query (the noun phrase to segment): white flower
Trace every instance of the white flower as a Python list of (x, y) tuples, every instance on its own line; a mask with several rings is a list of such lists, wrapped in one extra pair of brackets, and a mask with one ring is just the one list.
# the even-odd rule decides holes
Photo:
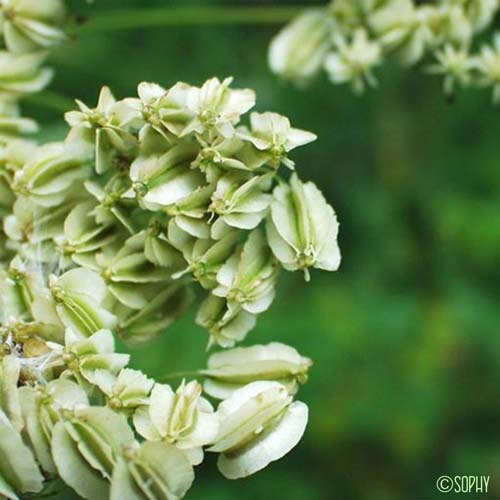
[(271, 163), (277, 167), (282, 163), (288, 167), (293, 169), (295, 165), (287, 156), (289, 152), (298, 147), (307, 144), (316, 140), (317, 136), (313, 133), (291, 127), (289, 119), (276, 113), (268, 112), (260, 114), (255, 112), (250, 115), (251, 129), (252, 134), (244, 135), (244, 138), (252, 143), (258, 150), (268, 152), (271, 156)]
[(338, 231), (338, 223), (334, 210), (326, 201), (323, 195), (312, 182), (303, 184), (294, 173), (289, 186), (284, 184), (276, 187), (274, 191), (274, 200), (272, 204), (266, 227), (269, 244), (275, 256), (281, 263), (285, 269), (293, 271), (301, 269), (306, 272), (306, 279), (309, 279), (308, 268), (313, 267), (333, 271), (337, 270), (340, 264), (341, 257), (337, 241)]
[(130, 356), (126, 354), (115, 353), (115, 344), (113, 334), (108, 330), (100, 330), (88, 338), (81, 340), (70, 331), (72, 330), (67, 330), (65, 340), (65, 347), (62, 359), (72, 374), (81, 382), (81, 377), (91, 384), (96, 385), (100, 384), (105, 388), (107, 385), (108, 375), (102, 372), (108, 372), (112, 375), (117, 375), (129, 362)]
[(490, 24), (499, 8), (498, 0), (444, 0), (444, 4), (461, 7), (464, 11), (467, 18), (470, 22), (476, 32), (480, 32)]
[(437, 63), (430, 66), (428, 70), (431, 73), (444, 75), (443, 89), (446, 95), (451, 95), (456, 84), (466, 86), (471, 80), (471, 73), (475, 66), (475, 62), (466, 48), (461, 48), (448, 44), (441, 49), (435, 52)]
[(106, 172), (113, 164), (116, 159), (132, 157), (138, 147), (137, 140), (131, 131), (138, 118), (138, 114), (123, 102), (117, 102), (113, 95), (108, 87), (103, 87), (100, 92), (97, 106), (93, 109), (86, 106), (83, 102), (75, 100), (81, 111), (70, 111), (65, 114), (65, 119), (72, 128), (66, 142), (74, 142), (84, 149), (88, 147), (95, 149), (95, 168), (98, 175)]
[(241, 116), (255, 105), (255, 91), (248, 89), (229, 89), (232, 79), (230, 76), (221, 82), (218, 78), (213, 78), (204, 83), (201, 88), (193, 87), (189, 89), (186, 102), (187, 108), (195, 114), (195, 117), (182, 133), (183, 136), (193, 132), (201, 134), (206, 131), (216, 130), (225, 137), (230, 137), (234, 131), (234, 127), (239, 121)]
[(229, 310), (242, 308), (250, 314), (260, 314), (269, 308), (275, 296), (275, 283), (277, 272), (277, 267), (271, 251), (268, 246), (263, 229), (254, 229), (239, 252), (233, 254), (220, 269), (217, 274), (218, 286), (211, 292), (216, 296), (226, 298)]
[(378, 43), (374, 41), (370, 41), (365, 30), (359, 28), (354, 34), (350, 43), (343, 38), (338, 37), (337, 44), (337, 49), (328, 55), (325, 62), (325, 69), (329, 74), (330, 78), (333, 83), (343, 83), (350, 82), (355, 92), (360, 94), (364, 91), (366, 84), (373, 86), (377, 84), (373, 72), (373, 68), (381, 63), (382, 52)]
[(308, 369), (313, 364), (310, 359), (302, 356), (293, 348), (284, 344), (274, 342), (266, 345), (257, 345), (249, 347), (240, 347), (215, 353), (209, 357), (207, 369), (200, 372), (207, 377), (204, 383), (204, 391), (211, 396), (220, 399), (226, 399), (243, 386), (254, 381), (263, 381), (267, 380), (279, 382), (286, 387), (290, 394), (294, 394), (298, 389), (298, 385), (306, 382)]
[(6, 45), (9, 51), (16, 53), (32, 52), (41, 48), (49, 48), (58, 44), (65, 39), (65, 35), (58, 25), (62, 24), (65, 16), (65, 8), (63, 0), (2, 0), (0, 7), (1, 27)]
[(249, 476), (264, 468), (270, 463), (281, 458), (297, 445), (304, 433), (308, 418), (308, 408), (303, 402), (294, 402), (284, 386), (276, 382), (254, 382), (232, 393), (234, 394), (220, 404), (217, 411), (221, 419), (220, 430), (214, 445), (207, 450), (220, 453), (218, 468), (224, 476), (230, 479), (236, 479)]
[(107, 293), (106, 285), (102, 277), (94, 271), (82, 268), (77, 268), (64, 273), (61, 277), (50, 276), (49, 291), (37, 293), (31, 307), (34, 318), (48, 324), (63, 325), (71, 330), (73, 335), (83, 339), (92, 335), (97, 331), (107, 328), (112, 328), (116, 323), (116, 318), (103, 306)]
[[(125, 99), (124, 102), (132, 108), (140, 111), (146, 124), (167, 140), (171, 140), (172, 136), (179, 136), (185, 128), (187, 124), (193, 117), (193, 112), (188, 109), (186, 103), (187, 97), (191, 86), (182, 82), (176, 84), (167, 90), (155, 83), (143, 82), (138, 86), (138, 94), (139, 98)], [(143, 129), (142, 134), (147, 135), (146, 129)]]
[(315, 76), (322, 67), (326, 55), (331, 46), (331, 36), (334, 26), (332, 21), (325, 9), (313, 9), (306, 11), (287, 26), (274, 38), (270, 46), (268, 58), (271, 69), (274, 73), (299, 83), (305, 83)]
[(476, 68), (480, 75), (480, 81), (483, 85), (493, 87), (493, 99), (495, 103), (500, 102), (500, 34), (497, 34), (494, 39), (493, 46), (483, 46), (480, 53), (476, 58)]
[(168, 385), (156, 384), (151, 393), (149, 406), (139, 408), (134, 415), (134, 424), (138, 433), (150, 441), (158, 441), (162, 440), (168, 443), (173, 444), (178, 448), (185, 451), (193, 466), (201, 463), (203, 459), (203, 446), (213, 442), (218, 431), (218, 418), (209, 402), (201, 396), (202, 388), (198, 382), (192, 381), (186, 384), (184, 380), (175, 393)]
[(94, 374), (93, 381), (108, 398), (108, 404), (113, 410), (118, 411), (122, 410), (127, 412), (132, 411), (141, 406), (148, 404), (149, 400), (149, 395), (154, 385), (154, 381), (146, 376), (140, 371), (127, 368), (123, 368), (116, 377), (111, 371), (105, 370), (100, 370)]
[(194, 481), (194, 473), (193, 468), (183, 453), (173, 446), (163, 442), (150, 442), (146, 441), (141, 444), (135, 443), (126, 446), (113, 471), (109, 500), (140, 500), (144, 499), (167, 500), (179, 500), (184, 497)]
[(6, 51), (0, 51), (0, 91), (5, 92), (25, 94), (41, 91), (52, 79), (53, 72), (50, 68), (40, 68), (48, 55), (44, 52), (39, 52), (19, 55), (10, 53)]

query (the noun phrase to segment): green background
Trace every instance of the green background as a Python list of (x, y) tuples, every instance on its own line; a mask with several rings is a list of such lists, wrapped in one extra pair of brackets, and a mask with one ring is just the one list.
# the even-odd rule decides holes
[[(441, 474), (491, 475), (489, 498), (500, 498), (500, 301), (500, 110), (492, 107), (488, 91), (474, 90), (458, 94), (453, 103), (443, 99), (439, 80), (416, 69), (404, 70), (387, 65), (379, 72), (380, 88), (356, 99), (347, 88), (330, 86), (324, 74), (307, 89), (298, 89), (274, 77), (267, 68), (267, 45), (280, 25), (157, 27), (120, 31), (83, 31), (52, 56), (58, 74), (51, 89), (59, 95), (81, 99), (93, 106), (100, 86), (108, 84), (119, 98), (133, 95), (140, 80), (155, 81), (167, 87), (180, 80), (198, 85), (211, 76), (234, 76), (236, 87), (251, 87), (257, 91), (257, 111), (272, 110), (289, 116), (295, 126), (316, 132), (320, 139), (293, 155), (301, 178), (315, 181), (336, 209), (341, 223), (342, 268), (337, 274), (314, 272), (310, 285), (298, 273), (282, 276), (275, 302), (248, 337), (247, 344), (278, 340), (291, 344), (316, 361), (309, 380), (298, 396), (310, 406), (310, 423), (302, 443), (286, 457), (246, 481), (230, 482), (219, 475), (212, 455), (197, 470), (197, 479), (187, 498), (198, 500), (268, 499), (315, 500), (327, 499), (412, 500), (458, 497), (438, 494), (434, 483)], [(133, 351), (133, 364), (153, 376), (204, 366), (207, 333), (194, 325), (194, 310), (154, 343)], [(221, 5), (225, 2), (185, 1), (98, 0), (93, 6), (72, 0), (73, 10), (91, 18), (103, 10), (130, 8)], [(44, 138), (61, 138), (65, 132), (61, 113), (54, 109), (65, 100), (45, 97), (45, 104), (29, 102), (24, 111), (51, 125), (45, 129)], [(281, 4), (276, 0), (252, 3), (260, 6)], [(237, 0), (225, 5), (245, 5)], [(73, 498), (68, 492), (58, 498)]]

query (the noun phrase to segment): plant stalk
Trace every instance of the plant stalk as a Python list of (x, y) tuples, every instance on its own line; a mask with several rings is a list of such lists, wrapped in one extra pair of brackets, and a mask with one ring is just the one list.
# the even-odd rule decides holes
[(206, 7), (200, 6), (198, 7), (171, 7), (128, 9), (120, 9), (98, 13), (80, 27), (79, 32), (84, 33), (91, 33), (109, 31), (127, 30), (150, 27), (230, 25), (271, 25), (285, 23), (302, 11), (304, 6), (218, 6)]

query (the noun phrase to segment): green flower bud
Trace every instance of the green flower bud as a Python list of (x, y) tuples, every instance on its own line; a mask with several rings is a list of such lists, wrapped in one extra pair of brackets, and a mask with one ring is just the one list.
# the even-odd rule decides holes
[(121, 339), (130, 344), (141, 344), (150, 340), (161, 334), (187, 310), (191, 304), (193, 299), (192, 291), (183, 284), (175, 284), (166, 285), (162, 283), (147, 288), (143, 296), (145, 304), (140, 309), (133, 309), (120, 305), (115, 311), (119, 321), (117, 332)]
[(134, 442), (134, 434), (127, 422), (126, 418), (105, 407), (90, 407), (88, 408), (77, 408), (71, 412), (65, 412), (64, 419), (56, 425), (53, 432), (52, 445), (53, 456), (58, 472), (62, 479), (82, 497), (91, 500), (100, 500), (104, 498), (109, 498), (109, 485), (115, 465), (120, 458), (122, 448)]
[(246, 336), (256, 325), (256, 315), (250, 313), (240, 308), (229, 308), (225, 299), (210, 294), (201, 305), (196, 317), (196, 323), (206, 329), (210, 335), (209, 348), (214, 344), (217, 344), (224, 348), (228, 348), (232, 347), (238, 342), (242, 341)]
[(237, 390), (249, 383), (257, 381), (276, 381), (285, 386), (290, 394), (296, 394), (299, 385), (307, 381), (307, 372), (312, 363), (310, 359), (302, 356), (293, 348), (280, 343), (271, 343), (267, 345), (257, 345), (250, 347), (236, 348), (216, 353), (209, 357), (207, 369), (200, 372), (207, 377), (204, 383), (204, 391), (211, 396), (220, 399), (227, 399)]
[(188, 265), (185, 270), (173, 275), (173, 279), (178, 279), (187, 273), (191, 273), (196, 281), (200, 283), (203, 288), (210, 289), (217, 286), (216, 277), (217, 273), (224, 263), (232, 253), (238, 241), (240, 236), (238, 232), (233, 230), (228, 232), (219, 240), (205, 239), (197, 239), (192, 236), (181, 229), (175, 220), (171, 220), (169, 224), (168, 233), (169, 242), (176, 248), (181, 251)]
[(11, 240), (22, 242), (28, 242), (34, 244), (61, 237), (64, 221), (73, 206), (72, 202), (57, 207), (46, 208), (41, 207), (29, 199), (23, 196), (18, 196), (13, 206), (13, 213), (4, 219), (4, 230)]
[(63, 360), (71, 373), (76, 376), (79, 380), (83, 379), (91, 384), (96, 385), (107, 375), (101, 372), (108, 372), (112, 375), (116, 375), (129, 363), (129, 355), (123, 354), (115, 353), (115, 344), (113, 334), (108, 330), (102, 330), (97, 332), (88, 338), (80, 341), (69, 329), (66, 334), (64, 354), (63, 355)]
[(56, 468), (52, 456), (51, 443), (54, 427), (61, 419), (61, 413), (65, 411), (88, 406), (88, 400), (85, 392), (78, 384), (67, 379), (59, 379), (50, 382), (46, 385), (35, 388), (28, 386), (24, 386), (19, 389), (26, 429), (30, 444), (40, 465), (45, 472), (52, 476), (56, 474)]
[(62, 324), (72, 331), (74, 335), (84, 338), (88, 337), (99, 330), (106, 328), (112, 328), (116, 323), (116, 319), (104, 306), (104, 302), (107, 295), (107, 289), (103, 278), (93, 271), (82, 268), (78, 268), (69, 271), (59, 277), (50, 276), (49, 291), (45, 293), (39, 293), (33, 301), (32, 310), (34, 317), (39, 321), (50, 324)]
[(18, 499), (17, 493), (38, 493), (42, 488), (43, 477), (40, 472), (36, 462), (30, 450), (23, 442), (19, 434), (14, 428), (7, 417), (4, 412), (0, 410), (0, 453), (2, 457), (0, 461), (0, 495), (10, 499)]
[(145, 249), (146, 233), (142, 232), (127, 239), (120, 250), (114, 255), (98, 254), (95, 261), (105, 270), (101, 273), (107, 284), (107, 290), (119, 301), (126, 306), (135, 309), (139, 309), (145, 306), (147, 301), (145, 290), (150, 284), (163, 282), (170, 279), (171, 271), (167, 268), (154, 265), (151, 261), (146, 258)]
[(125, 448), (122, 459), (118, 460), (113, 472), (110, 496), (110, 500), (148, 500), (153, 498), (157, 500), (177, 500), (184, 497), (194, 481), (194, 473), (193, 468), (183, 453), (173, 446), (163, 442), (144, 442), (140, 445), (130, 446)]
[(187, 201), (196, 191), (205, 185), (205, 179), (202, 173), (191, 169), (189, 164), (196, 158), (197, 150), (195, 143), (186, 140), (174, 146), (164, 154), (144, 157), (140, 155), (132, 164), (130, 170), (130, 176), (133, 186), (124, 196), (130, 198), (136, 197), (148, 210), (158, 210), (162, 207), (169, 207)]
[(86, 257), (94, 256), (94, 254), (115, 242), (121, 235), (120, 227), (113, 223), (114, 220), (108, 220), (102, 223), (97, 222), (95, 213), (96, 205), (93, 201), (88, 201), (75, 206), (64, 220), (64, 237), (57, 240), (63, 254), (69, 254), (77, 264), (83, 265), (87, 262)]
[(48, 207), (59, 206), (73, 194), (74, 182), (86, 179), (90, 173), (88, 158), (78, 151), (63, 143), (53, 143), (39, 147), (33, 159), (17, 172), (14, 178), (13, 188), (17, 193), (25, 195), (40, 205)]

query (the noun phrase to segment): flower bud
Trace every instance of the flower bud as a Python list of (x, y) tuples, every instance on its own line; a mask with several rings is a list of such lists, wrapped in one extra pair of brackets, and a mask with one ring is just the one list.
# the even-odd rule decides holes
[(94, 147), (95, 169), (98, 174), (104, 173), (117, 163), (121, 158), (132, 158), (138, 147), (137, 138), (130, 132), (139, 114), (122, 102), (117, 102), (108, 87), (102, 87), (96, 108), (92, 109), (80, 101), (76, 101), (80, 111), (71, 111), (66, 113), (65, 118), (72, 129), (67, 139), (68, 143), (74, 142), (84, 149)]
[(219, 433), (214, 444), (207, 451), (220, 453), (218, 468), (223, 475), (231, 480), (249, 476), (266, 467), (269, 463), (282, 457), (296, 445), (303, 435), (308, 419), (308, 407), (302, 402), (293, 402), (285, 387), (275, 382), (254, 382), (234, 392), (232, 396), (221, 403), (217, 411), (221, 420)]
[(113, 410), (118, 411), (122, 410), (128, 413), (141, 406), (148, 404), (149, 400), (149, 395), (154, 384), (154, 381), (148, 378), (140, 371), (124, 368), (119, 373), (116, 378), (111, 372), (103, 370), (95, 374), (94, 380), (102, 392), (107, 396), (108, 404)]
[(326, 201), (323, 195), (312, 182), (303, 184), (294, 173), (288, 185), (282, 184), (274, 189), (274, 199), (266, 225), (268, 242), (276, 258), (280, 261), (284, 268), (291, 271), (304, 270), (306, 274), (306, 279), (309, 279), (308, 269), (312, 267), (332, 271), (337, 270), (340, 264), (340, 252), (337, 241), (338, 229), (338, 224), (334, 210)]
[(0, 51), (0, 92), (27, 94), (41, 91), (52, 80), (53, 72), (50, 68), (40, 68), (48, 55), (44, 52), (36, 52), (18, 55), (5, 51)]
[(200, 372), (207, 377), (204, 383), (204, 391), (211, 396), (220, 399), (225, 399), (229, 397), (237, 390), (249, 383), (257, 381), (276, 381), (285, 386), (290, 394), (296, 394), (299, 384), (306, 383), (308, 370), (312, 363), (310, 359), (302, 356), (293, 348), (280, 343), (271, 343), (267, 345), (257, 345), (249, 347), (236, 348), (215, 353), (209, 358), (207, 369)]
[(333, 26), (333, 22), (325, 9), (313, 9), (305, 12), (298, 17), (275, 37), (270, 46), (268, 58), (271, 69), (274, 73), (301, 84), (306, 83), (316, 75), (323, 65), (324, 59), (331, 46), (331, 37)]
[(185, 454), (173, 446), (163, 442), (144, 442), (139, 446), (127, 447), (123, 454), (123, 458), (118, 461), (113, 472), (110, 496), (110, 500), (134, 499), (138, 500), (155, 498), (155, 500), (178, 500), (184, 497), (194, 481), (194, 471)]
[(233, 347), (238, 342), (244, 340), (245, 336), (256, 326), (256, 316), (240, 308), (235, 308), (229, 309), (226, 299), (210, 294), (201, 305), (196, 317), (196, 323), (206, 329), (210, 335), (209, 347), (213, 344), (217, 344), (225, 348)]
[(11, 423), (3, 411), (0, 409), (0, 453), (2, 457), (0, 461), (0, 494), (8, 498), (18, 498), (17, 493), (37, 493), (42, 489), (43, 483), (43, 479), (33, 455)]
[(138, 433), (148, 440), (155, 441), (163, 440), (174, 445), (180, 449), (185, 450), (192, 464), (197, 465), (203, 461), (203, 451), (202, 446), (212, 443), (218, 431), (218, 419), (208, 401), (201, 397), (202, 386), (194, 380), (187, 384), (183, 381), (175, 393), (168, 385), (158, 384), (152, 389), (149, 407), (139, 408), (134, 415), (134, 424)]
[(278, 269), (272, 253), (267, 244), (263, 229), (254, 229), (240, 251), (230, 257), (217, 273), (217, 280), (218, 286), (211, 292), (216, 296), (226, 298), (229, 310), (242, 308), (252, 314), (260, 314), (269, 308), (275, 296), (275, 283)]
[(134, 434), (125, 417), (116, 413), (105, 407), (91, 407), (87, 408), (78, 408), (71, 412), (66, 412), (64, 420), (55, 425), (52, 441), (53, 456), (60, 477), (82, 497), (94, 500), (109, 497), (109, 482), (112, 476), (114, 468), (121, 454), (123, 447), (134, 442)]
[(57, 379), (44, 386), (40, 386), (36, 389), (29, 386), (20, 387), (20, 394), (24, 419), (26, 424), (26, 430), (35, 455), (43, 470), (51, 475), (57, 474), (51, 451), (51, 442), (54, 428), (61, 418), (61, 413), (67, 410), (73, 411), (77, 408), (88, 406), (88, 400), (85, 391), (76, 383), (67, 379)]
[(69, 370), (79, 381), (83, 380), (95, 385), (103, 378), (102, 371), (106, 371), (113, 375), (117, 374), (128, 364), (130, 356), (126, 354), (115, 353), (115, 344), (113, 334), (108, 330), (100, 330), (88, 338), (80, 340), (69, 330), (66, 333), (65, 349), (63, 359)]
[(72, 331), (73, 335), (83, 338), (88, 337), (99, 330), (106, 328), (112, 328), (116, 323), (116, 318), (103, 306), (107, 293), (106, 285), (101, 276), (95, 272), (84, 268), (77, 268), (69, 271), (59, 277), (51, 276), (49, 286), (50, 292), (40, 293), (35, 297), (32, 307), (32, 311), (36, 320), (50, 324), (62, 324)]
[(29, 53), (41, 48), (49, 48), (58, 44), (66, 38), (65, 34), (57, 25), (63, 23), (66, 12), (63, 0), (25, 0), (21, 2), (14, 0), (3, 0), (0, 8), (1, 26), (6, 46), (11, 53)]

